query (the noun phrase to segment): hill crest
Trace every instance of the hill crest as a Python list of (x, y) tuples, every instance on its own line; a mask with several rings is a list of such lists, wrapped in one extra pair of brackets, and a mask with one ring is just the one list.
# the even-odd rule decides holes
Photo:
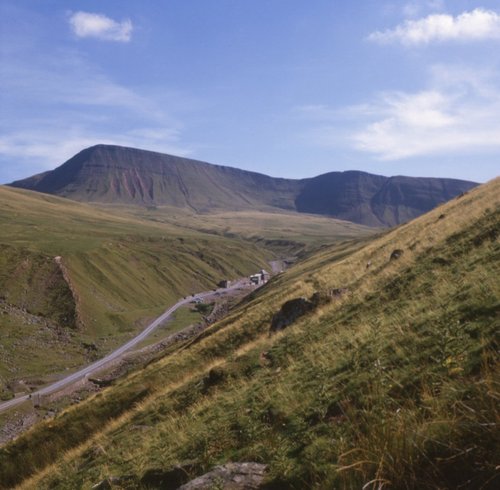
[(199, 213), (215, 211), (260, 210), (272, 208), (330, 216), (371, 226), (393, 226), (409, 220), (474, 187), (476, 183), (453, 179), (404, 177), (386, 177), (359, 171), (330, 172), (313, 178), (299, 179), (277, 178), (258, 173), (150, 151), (109, 145), (97, 145), (83, 150), (56, 169), (11, 183), (11, 186), (52, 194), (78, 201), (147, 206), (171, 206), (191, 209)]

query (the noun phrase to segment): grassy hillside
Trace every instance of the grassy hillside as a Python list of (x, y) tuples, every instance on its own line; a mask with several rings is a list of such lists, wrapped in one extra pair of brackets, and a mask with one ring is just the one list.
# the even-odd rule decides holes
[(210, 289), (222, 278), (249, 274), (266, 263), (269, 252), (237, 239), (224, 239), (163, 223), (145, 222), (136, 218), (110, 214), (85, 205), (46, 195), (0, 187), (0, 224), (2, 231), (0, 242), (0, 328), (2, 333), (0, 371), (2, 387), (26, 376), (35, 378), (78, 366), (87, 362), (133, 335), (147, 319), (157, 315), (180, 297), (195, 291)]
[(149, 209), (129, 206), (108, 206), (103, 208), (126, 213), (153, 222), (171, 224), (184, 227), (191, 230), (229, 238), (241, 237), (266, 248), (272, 249), (283, 256), (309, 251), (326, 244), (339, 241), (371, 237), (381, 230), (346, 221), (314, 215), (274, 211), (251, 211), (215, 212), (208, 214), (198, 214), (191, 211), (162, 206)]
[[(322, 242), (368, 235), (371, 231), (361, 226), (319, 217), (315, 218), (273, 214), (266, 220), (257, 214), (247, 221), (226, 215), (220, 225), (216, 216), (212, 221), (187, 213), (170, 213), (169, 209), (141, 211), (142, 216), (129, 214), (122, 208), (102, 209), (48, 195), (4, 187), (0, 187), (0, 324), (2, 336), (0, 366), (0, 397), (12, 396), (17, 380), (40, 381), (40, 377), (85, 364), (129, 338), (150, 318), (156, 316), (179, 298), (190, 293), (213, 288), (219, 280), (250, 274), (262, 267), (269, 268), (268, 260), (279, 254), (295, 253)], [(229, 234), (225, 230), (227, 221), (240, 223), (236, 230), (232, 225)]]
[[(268, 488), (405, 488), (412, 489), (499, 488), (498, 344), (500, 281), (500, 179), (496, 180), (357, 249), (349, 243), (328, 247), (273, 280), (199, 338), (50, 421), (42, 423), (0, 451), (0, 469), (5, 487), (24, 480), (23, 488), (89, 488), (104, 477), (128, 475), (122, 482), (123, 488), (145, 488), (148, 473), (165, 474), (175, 465), (190, 463), (186, 468), (192, 477), (226, 461), (258, 461), (269, 465)], [(306, 297), (313, 306), (281, 333), (270, 334), (271, 323), (286, 301)]]

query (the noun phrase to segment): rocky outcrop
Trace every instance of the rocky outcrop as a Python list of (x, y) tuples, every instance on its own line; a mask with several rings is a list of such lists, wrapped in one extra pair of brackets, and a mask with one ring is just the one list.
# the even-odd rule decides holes
[(76, 288), (71, 278), (68, 270), (64, 263), (61, 256), (54, 257), (54, 261), (61, 272), (62, 276), (68, 287), (72, 297), (75, 306), (74, 317), (74, 322), (75, 326), (80, 327), (84, 327), (82, 320), (82, 316), (79, 310), (80, 303), (79, 296), (77, 292)]
[(161, 468), (151, 468), (145, 471), (141, 478), (136, 475), (110, 476), (98, 482), (92, 486), (92, 490), (110, 490), (114, 488), (137, 488), (161, 490), (211, 490), (215, 489), (232, 490), (257, 490), (261, 488), (267, 471), (267, 465), (253, 462), (229, 463), (216, 467), (208, 473), (191, 480), (192, 475), (200, 472), (201, 466), (194, 462), (188, 462), (165, 469)]
[(401, 249), (396, 249), (394, 250), (393, 250), (390, 256), (390, 259), (391, 261), (399, 259), (404, 253), (405, 252)]
[(332, 301), (340, 299), (349, 293), (349, 288), (337, 288), (326, 291), (317, 291), (308, 299), (303, 297), (295, 298), (284, 303), (278, 312), (274, 314), (271, 322), (270, 333), (279, 331), (293, 324), (298, 319), (303, 316)]
[(29, 314), (44, 318), (60, 327), (74, 329), (79, 325), (76, 299), (68, 278), (57, 260), (42, 253), (1, 244), (0, 249), (0, 300)]
[(267, 465), (251, 462), (246, 462), (242, 463), (230, 463), (217, 467), (213, 470), (179, 487), (179, 490), (208, 490), (213, 488), (228, 490), (255, 490), (261, 488), (267, 469)]
[(315, 304), (305, 298), (301, 297), (290, 300), (284, 303), (279, 311), (273, 316), (271, 324), (270, 332), (273, 333), (284, 329), (295, 322), (299, 318), (314, 310), (315, 308)]
[(198, 466), (193, 463), (183, 463), (167, 469), (153, 468), (146, 470), (140, 480), (140, 484), (141, 488), (162, 489), (176, 489), (190, 480), (189, 475), (198, 470)]

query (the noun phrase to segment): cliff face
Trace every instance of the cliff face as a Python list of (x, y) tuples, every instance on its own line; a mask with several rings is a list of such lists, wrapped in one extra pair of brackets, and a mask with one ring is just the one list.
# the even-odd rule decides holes
[(79, 201), (149, 206), (165, 205), (192, 209), (198, 212), (245, 210), (275, 208), (330, 216), (372, 226), (392, 226), (413, 218), (473, 187), (475, 183), (460, 180), (400, 177), (385, 177), (356, 171), (332, 172), (309, 179), (296, 180), (271, 177), (261, 174), (143, 150), (105, 145), (98, 145), (82, 151), (56, 169), (10, 184), (13, 186), (56, 195)]
[(58, 326), (74, 329), (78, 326), (78, 320), (76, 298), (59, 262), (53, 258), (43, 254), (0, 244), (0, 302), (36, 316), (40, 316), (49, 319)]

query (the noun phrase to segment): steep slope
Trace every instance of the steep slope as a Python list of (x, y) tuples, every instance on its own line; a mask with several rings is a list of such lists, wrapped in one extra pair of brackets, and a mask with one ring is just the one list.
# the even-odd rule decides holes
[(293, 198), (302, 185), (299, 181), (272, 178), (264, 175), (240, 170), (235, 168), (213, 165), (189, 159), (142, 150), (115, 146), (99, 145), (84, 150), (53, 171), (21, 181), (13, 182), (13, 186), (54, 194), (79, 201), (149, 205), (168, 205), (183, 208), (190, 208), (200, 212), (212, 209), (242, 209), (269, 206), (293, 209)]
[(12, 183), (12, 186), (58, 195), (79, 201), (149, 206), (166, 206), (190, 209), (199, 213), (244, 210), (267, 210), (275, 208), (329, 216), (371, 226), (392, 226), (413, 218), (473, 187), (474, 183), (459, 180), (398, 177), (389, 178), (356, 171), (328, 173), (311, 179), (296, 180), (270, 177), (256, 173), (143, 150), (105, 145), (99, 145), (84, 150), (54, 170)]
[(82, 365), (118, 345), (138, 331), (147, 319), (157, 315), (179, 298), (195, 291), (210, 289), (222, 278), (246, 275), (268, 264), (266, 259), (272, 255), (269, 250), (238, 238), (219, 237), (169, 224), (110, 214), (87, 205), (52, 196), (1, 186), (0, 191), (0, 225), (2, 229), (0, 240), (0, 397), (11, 397), (13, 389), (7, 388), (19, 380), (36, 379)]
[[(410, 489), (499, 488), (498, 334), (500, 303), (500, 178), (376, 239), (354, 252), (348, 243), (324, 249), (273, 280), (198, 339), (50, 421), (45, 422), (0, 451), (0, 469), (7, 487), (35, 474), (23, 488), (86, 488), (113, 476), (112, 482), (128, 488), (150, 488), (173, 477), (186, 478), (197, 476), (226, 461), (255, 461), (268, 465), (267, 488), (401, 488)], [(269, 334), (278, 316), (289, 310), (289, 304), (308, 306), (289, 315), (289, 326), (282, 332)]]
[[(0, 186), (0, 367), (0, 398), (10, 398), (14, 392), (27, 390), (26, 386), (15, 387), (19, 381), (43, 383), (47, 376), (86, 364), (133, 336), (150, 317), (157, 316), (181, 297), (194, 292), (211, 289), (222, 279), (248, 275), (263, 267), (268, 268), (270, 258), (292, 255), (327, 242), (370, 236), (373, 230), (351, 223), (306, 215), (253, 213), (243, 216), (237, 213), (203, 219), (188, 213), (168, 214), (168, 219), (155, 210), (141, 209), (143, 217), (107, 211), (85, 204), (45, 194)], [(238, 223), (238, 227), (228, 227), (228, 223)]]

